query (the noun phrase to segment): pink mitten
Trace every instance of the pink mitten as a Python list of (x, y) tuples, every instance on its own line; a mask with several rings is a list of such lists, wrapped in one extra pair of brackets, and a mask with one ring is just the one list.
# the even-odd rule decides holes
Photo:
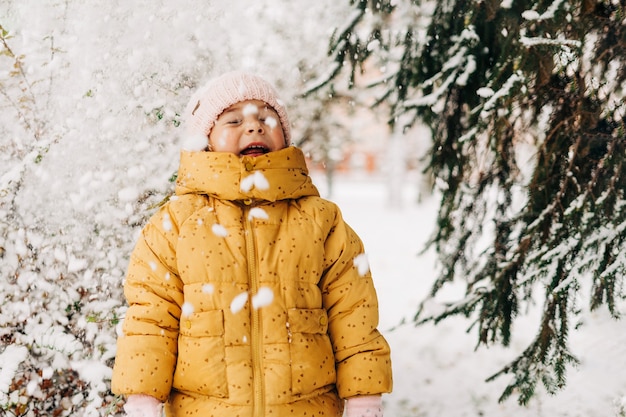
[(127, 417), (161, 417), (163, 405), (159, 400), (151, 396), (142, 394), (133, 394), (128, 397), (124, 406), (124, 410)]
[(359, 396), (347, 399), (346, 404), (346, 417), (383, 417), (382, 402), (382, 397), (379, 395), (372, 395), (370, 396)]

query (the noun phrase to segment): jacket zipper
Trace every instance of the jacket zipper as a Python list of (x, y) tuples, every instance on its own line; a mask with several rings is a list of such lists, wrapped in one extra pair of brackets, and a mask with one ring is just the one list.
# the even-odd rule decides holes
[[(264, 417), (265, 413), (264, 392), (264, 382), (262, 368), (262, 346), (261, 339), (262, 335), (260, 311), (253, 308), (250, 301), (251, 323), (251, 341), (252, 359), (253, 381), (253, 415), (259, 417)], [(245, 221), (245, 234), (248, 268), (248, 275), (251, 297), (258, 292), (258, 283), (256, 251), (256, 242), (251, 221), (248, 216), (250, 207), (246, 207), (243, 212)]]

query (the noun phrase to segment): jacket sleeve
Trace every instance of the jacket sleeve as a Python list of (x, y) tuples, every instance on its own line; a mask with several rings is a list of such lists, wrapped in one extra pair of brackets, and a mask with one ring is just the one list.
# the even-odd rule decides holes
[(143, 230), (132, 253), (124, 285), (124, 293), (129, 306), (122, 325), (122, 332), (117, 341), (117, 350), (112, 379), (112, 392), (119, 394), (148, 394), (162, 401), (167, 399), (170, 391), (176, 362), (179, 321), (183, 299), (182, 284), (177, 273), (175, 244), (178, 234), (178, 226), (169, 203), (153, 216)]
[(364, 249), (361, 240), (342, 218), (338, 208), (335, 219), (325, 244), (325, 271), (321, 284), (324, 304), (329, 316), (329, 333), (335, 355), (337, 374), (337, 389), (341, 398), (347, 398), (359, 395), (371, 395), (392, 392), (392, 372), (389, 345), (378, 330), (378, 302), (370, 271), (367, 265), (363, 265)]

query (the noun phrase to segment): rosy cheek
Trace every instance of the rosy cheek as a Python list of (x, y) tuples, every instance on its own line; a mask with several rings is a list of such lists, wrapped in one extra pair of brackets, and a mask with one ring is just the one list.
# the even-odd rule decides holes
[(217, 141), (219, 146), (222, 148), (224, 148), (228, 142), (228, 133), (225, 131), (221, 133), (221, 134)]

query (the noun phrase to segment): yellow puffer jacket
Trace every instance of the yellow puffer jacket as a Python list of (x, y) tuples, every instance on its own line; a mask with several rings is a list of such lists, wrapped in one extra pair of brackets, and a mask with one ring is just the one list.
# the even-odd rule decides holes
[(344, 398), (392, 391), (390, 353), (387, 343), (378, 331), (378, 304), (370, 273), (359, 268), (358, 256), (364, 252), (360, 239), (343, 220), (336, 205), (320, 197), (308, 174), (303, 153), (294, 146), (254, 158), (211, 152), (182, 152), (175, 196), (147, 223), (132, 255), (125, 283), (125, 295), (129, 304), (118, 345), (111, 390), (119, 394), (148, 394), (166, 402), (167, 416), (246, 417), (341, 416)]

